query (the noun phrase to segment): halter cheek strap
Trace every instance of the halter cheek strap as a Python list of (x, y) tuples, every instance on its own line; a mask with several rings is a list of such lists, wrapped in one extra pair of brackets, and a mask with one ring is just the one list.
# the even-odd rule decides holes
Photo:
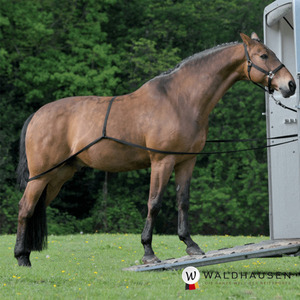
[(248, 65), (247, 69), (249, 80), (259, 87), (266, 91), (266, 90), (264, 87), (253, 81), (252, 80), (250, 74), (251, 68), (253, 67), (255, 68), (266, 75), (267, 75), (268, 79), (268, 90), (269, 94), (273, 94), (274, 90), (274, 89), (271, 88), (271, 82), (276, 73), (282, 68), (285, 67), (282, 63), (276, 68), (272, 71), (267, 71), (258, 66), (252, 62), (249, 56), (249, 53), (248, 53), (246, 44), (244, 42), (243, 46), (244, 44), (245, 53)]

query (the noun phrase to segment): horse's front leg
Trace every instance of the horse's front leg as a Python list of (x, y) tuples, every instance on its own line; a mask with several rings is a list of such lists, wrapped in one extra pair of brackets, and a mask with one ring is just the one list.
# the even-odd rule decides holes
[(145, 226), (142, 235), (141, 241), (144, 247), (144, 256), (142, 259), (143, 263), (150, 263), (159, 262), (159, 259), (156, 257), (152, 248), (152, 236), (154, 224), (156, 218), (159, 212), (161, 205), (164, 189), (168, 182), (173, 170), (174, 164), (167, 159), (169, 158), (166, 158), (157, 162), (152, 162), (151, 167), (151, 176), (150, 189), (148, 203), (148, 213)]
[(187, 246), (186, 252), (190, 255), (200, 255), (205, 254), (196, 243), (191, 239), (189, 231), (188, 217), (189, 201), (189, 197), (190, 183), (192, 176), (192, 174), (196, 160), (196, 158), (191, 159), (181, 163), (175, 167), (175, 178), (177, 195), (178, 211), (178, 236)]

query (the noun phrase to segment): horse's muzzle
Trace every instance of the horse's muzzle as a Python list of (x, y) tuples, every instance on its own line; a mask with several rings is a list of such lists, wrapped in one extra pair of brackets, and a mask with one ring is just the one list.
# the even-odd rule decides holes
[(291, 80), (290, 82), (289, 80), (288, 87), (280, 87), (279, 89), (281, 93), (284, 98), (287, 98), (295, 94), (296, 88), (296, 84), (295, 82)]

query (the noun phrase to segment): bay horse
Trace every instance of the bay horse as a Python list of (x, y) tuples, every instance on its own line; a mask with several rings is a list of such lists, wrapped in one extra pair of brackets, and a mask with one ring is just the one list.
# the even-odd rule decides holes
[[(161, 206), (163, 192), (174, 169), (175, 172), (176, 194), (178, 205), (178, 237), (187, 245), (186, 252), (190, 255), (200, 255), (204, 253), (192, 239), (189, 233), (188, 222), (189, 194), (190, 183), (196, 160), (196, 154), (202, 150), (207, 139), (209, 114), (226, 91), (238, 80), (250, 80), (255, 83), (268, 87), (269, 91), (277, 90), (286, 98), (295, 93), (296, 85), (291, 73), (283, 66), (274, 53), (263, 44), (255, 33), (250, 36), (240, 33), (243, 43), (236, 42), (221, 45), (194, 55), (184, 60), (172, 70), (164, 73), (147, 82), (133, 93), (115, 97), (113, 103), (110, 97), (87, 96), (66, 98), (44, 105), (26, 121), (22, 129), (20, 145), (20, 159), (18, 170), (20, 184), (25, 190), (19, 204), (18, 227), (14, 254), (20, 266), (31, 266), (29, 258), (31, 251), (41, 251), (46, 245), (47, 232), (46, 221), (46, 208), (57, 195), (64, 183), (72, 177), (76, 171), (83, 167), (89, 167), (110, 172), (128, 171), (151, 167), (151, 175), (147, 217), (141, 240), (144, 247), (144, 255), (142, 260), (145, 264), (159, 261), (152, 250), (152, 233), (155, 220)], [(127, 144), (118, 142), (119, 140), (131, 142)], [(141, 147), (131, 147), (130, 143)], [(106, 135), (116, 139), (104, 138)], [(91, 143), (97, 139), (102, 142)], [(102, 138), (98, 139), (102, 131)]]

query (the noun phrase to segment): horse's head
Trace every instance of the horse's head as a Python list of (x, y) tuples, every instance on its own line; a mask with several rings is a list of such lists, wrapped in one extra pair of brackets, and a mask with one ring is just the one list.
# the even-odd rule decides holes
[(286, 98), (291, 96), (295, 93), (296, 87), (295, 81), (292, 75), (287, 69), (279, 60), (276, 56), (274, 52), (272, 51), (261, 42), (256, 33), (252, 33), (251, 38), (241, 32), (241, 37), (244, 43), (245, 55), (246, 59), (245, 66), (245, 73), (247, 78), (255, 83), (268, 87), (269, 93), (271, 93), (276, 90), (281, 92), (282, 96)]

